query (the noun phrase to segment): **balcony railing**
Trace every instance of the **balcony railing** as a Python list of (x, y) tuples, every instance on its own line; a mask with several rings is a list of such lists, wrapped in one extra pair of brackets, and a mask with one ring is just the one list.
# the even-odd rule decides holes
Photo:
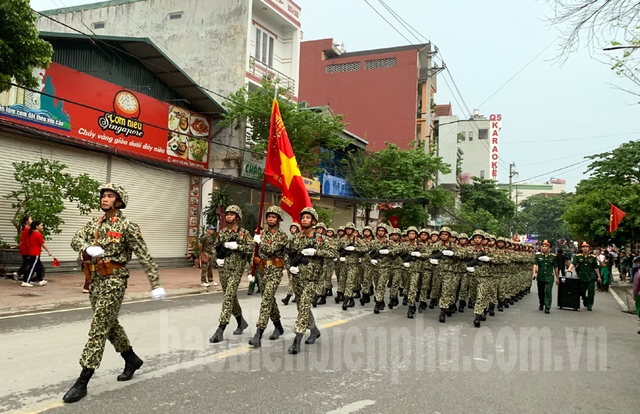
[(262, 62), (257, 60), (254, 56), (250, 56), (249, 63), (249, 73), (261, 79), (265, 77), (275, 83), (279, 83), (280, 86), (290, 89), (294, 94), (296, 84), (295, 80), (279, 71)]

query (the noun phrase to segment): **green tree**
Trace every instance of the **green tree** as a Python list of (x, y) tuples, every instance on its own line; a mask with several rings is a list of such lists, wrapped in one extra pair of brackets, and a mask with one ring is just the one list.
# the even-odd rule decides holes
[(568, 240), (572, 239), (568, 226), (563, 217), (565, 213), (573, 195), (567, 193), (551, 197), (533, 196), (526, 199), (520, 204), (522, 211), (526, 216), (526, 229), (528, 234), (537, 234), (537, 240), (550, 240), (555, 246), (555, 242), (560, 239)]
[[(350, 156), (347, 178), (350, 182), (356, 195), (365, 198), (400, 199), (427, 199), (430, 207), (436, 207), (449, 203), (451, 193), (438, 187), (432, 187), (426, 190), (430, 183), (435, 182), (438, 173), (446, 174), (450, 172), (452, 168), (432, 152), (425, 153), (423, 145), (418, 143), (415, 149), (402, 150), (395, 144), (387, 143), (387, 148), (376, 153), (357, 153)], [(423, 203), (403, 203), (402, 207), (392, 208), (383, 212), (384, 220), (396, 215), (399, 219), (401, 227), (406, 227), (411, 225), (420, 226), (428, 220), (428, 214), (425, 210)], [(361, 205), (365, 208), (371, 206)]]
[[(278, 101), (283, 120), (294, 152), (301, 170), (309, 172), (317, 172), (320, 159), (332, 157), (331, 151), (343, 150), (349, 143), (341, 137), (345, 126), (342, 115), (332, 116), (316, 111), (303, 108), (289, 99), (290, 90), (285, 88), (278, 88)], [(248, 126), (247, 139), (255, 143), (253, 150), (257, 152), (265, 152), (267, 147), (270, 125), (271, 111), (276, 85), (263, 78), (261, 88), (255, 91), (250, 91), (245, 86), (229, 96), (229, 100), (225, 104), (228, 111), (220, 125), (241, 128), (247, 122)], [(319, 151), (320, 146), (330, 151)]]
[[(460, 198), (461, 204), (460, 213), (454, 227), (458, 228), (462, 228), (466, 231), (472, 231), (475, 229), (481, 229), (501, 236), (505, 236), (509, 235), (511, 230), (518, 230), (514, 228), (516, 212), (516, 206), (514, 202), (509, 199), (508, 191), (499, 188), (496, 181), (474, 177), (473, 176), (471, 184), (461, 184), (460, 189)], [(474, 229), (470, 228), (473, 225)]]
[(100, 207), (98, 194), (101, 183), (92, 179), (86, 174), (82, 174), (75, 177), (64, 171), (68, 167), (60, 162), (42, 158), (36, 162), (14, 162), (14, 179), (19, 184), (19, 188), (8, 193), (4, 198), (12, 200), (12, 206), (15, 210), (14, 217), (10, 220), (15, 227), (19, 238), (19, 228), (21, 218), (28, 214), (35, 220), (43, 221), (44, 225), (43, 235), (48, 239), (51, 234), (58, 234), (62, 232), (60, 226), (65, 223), (59, 216), (65, 209), (65, 201), (75, 203), (81, 215), (88, 215), (92, 210)]
[(38, 84), (38, 79), (32, 75), (34, 69), (40, 67), (45, 68), (49, 66), (53, 52), (51, 44), (39, 38), (39, 33), (35, 25), (36, 16), (29, 4), (29, 0), (1, 0), (0, 6), (0, 92), (10, 89), (13, 78), (17, 84), (30, 88), (36, 88)]
[[(571, 200), (564, 217), (574, 237), (583, 240), (594, 241), (600, 244), (605, 244), (610, 238), (614, 238), (619, 246), (632, 241), (635, 235), (634, 231), (640, 224), (640, 141), (630, 141), (611, 151), (586, 157), (593, 160), (589, 165), (586, 172), (592, 174), (589, 178), (581, 181), (577, 186), (575, 196)], [(610, 202), (628, 214), (620, 225), (620, 227), (612, 236), (609, 232)]]

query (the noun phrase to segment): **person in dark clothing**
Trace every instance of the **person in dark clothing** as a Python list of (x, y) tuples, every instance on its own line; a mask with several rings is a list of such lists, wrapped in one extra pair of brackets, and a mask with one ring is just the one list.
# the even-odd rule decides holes
[(559, 272), (560, 274), (561, 272), (562, 277), (565, 277), (566, 273), (566, 256), (562, 248), (558, 248), (556, 256), (557, 258), (557, 265)]

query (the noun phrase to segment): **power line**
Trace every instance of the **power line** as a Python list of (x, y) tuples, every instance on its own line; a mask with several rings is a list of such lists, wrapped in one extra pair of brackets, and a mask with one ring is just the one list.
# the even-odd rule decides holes
[(521, 144), (534, 143), (538, 144), (543, 143), (551, 143), (571, 141), (586, 140), (602, 138), (615, 137), (631, 135), (636, 135), (640, 134), (640, 131), (636, 132), (617, 134), (604, 135), (585, 137), (580, 137), (564, 139), (555, 139), (551, 141), (532, 140), (528, 141), (508, 141), (503, 144)]

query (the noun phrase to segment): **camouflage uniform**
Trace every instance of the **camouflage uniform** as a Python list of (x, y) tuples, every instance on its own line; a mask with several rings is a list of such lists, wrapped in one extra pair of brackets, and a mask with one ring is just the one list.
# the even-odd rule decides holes
[(454, 252), (454, 256), (448, 257), (444, 256), (440, 259), (435, 271), (438, 276), (439, 281), (442, 283), (441, 292), (438, 298), (439, 300), (438, 305), (441, 310), (446, 310), (455, 300), (455, 296), (459, 281), (458, 274), (455, 270), (456, 264), (456, 257), (460, 255), (459, 249), (449, 242), (439, 242), (433, 247), (437, 250), (443, 251), (446, 250), (451, 250)]
[[(329, 259), (324, 260), (323, 267), (323, 274), (322, 278), (324, 282), (325, 295), (332, 294), (333, 284), (332, 280), (336, 265), (335, 258)], [(327, 236), (327, 241), (331, 243), (332, 248), (335, 248), (335, 240)], [(330, 228), (326, 231), (333, 230), (333, 229)]]
[[(350, 237), (345, 235), (345, 237), (339, 241), (337, 248), (340, 259), (346, 269), (346, 280), (344, 293), (345, 299), (345, 304), (342, 309), (346, 309), (346, 305), (353, 306), (351, 303), (353, 300), (353, 292), (359, 289), (357, 282), (358, 270), (360, 266), (360, 262), (359, 262), (362, 251), (362, 246), (353, 233)], [(346, 228), (355, 230), (355, 225), (352, 223), (347, 223)], [(354, 248), (350, 252), (347, 248)]]
[[(91, 257), (91, 267), (90, 300), (93, 311), (93, 316), (88, 340), (82, 352), (79, 364), (84, 368), (95, 369), (99, 368), (107, 339), (111, 342), (117, 352), (122, 353), (130, 349), (131, 345), (123, 328), (118, 321), (118, 315), (125, 293), (129, 271), (125, 266), (132, 258), (133, 253), (137, 256), (145, 271), (153, 289), (160, 287), (157, 265), (150, 256), (138, 225), (129, 220), (119, 211), (115, 216), (109, 219), (104, 216), (92, 219), (75, 234), (71, 242), (72, 250), (82, 253), (90, 246), (100, 246), (105, 250), (101, 258)], [(110, 262), (122, 267), (113, 269), (113, 275), (102, 276), (94, 268), (102, 262)], [(108, 184), (102, 189), (115, 191), (121, 198), (125, 207), (128, 200), (125, 190), (116, 184)]]
[(261, 238), (258, 250), (258, 261), (260, 262), (256, 267), (256, 271), (259, 275), (258, 280), (262, 296), (259, 317), (256, 325), (258, 329), (266, 329), (269, 318), (275, 323), (280, 322), (280, 314), (278, 306), (275, 299), (275, 294), (283, 275), (283, 271), (284, 261), (285, 250), (288, 244), (288, 239), (285, 233), (278, 229), (271, 230), (267, 227), (261, 233)]
[(213, 261), (214, 255), (213, 248), (215, 241), (215, 234), (211, 235), (207, 233), (203, 236), (202, 236), (199, 242), (202, 246), (201, 251), (201, 255), (206, 253), (210, 257), (207, 263), (200, 262), (201, 270), (201, 283), (210, 283), (214, 281), (213, 276)]

